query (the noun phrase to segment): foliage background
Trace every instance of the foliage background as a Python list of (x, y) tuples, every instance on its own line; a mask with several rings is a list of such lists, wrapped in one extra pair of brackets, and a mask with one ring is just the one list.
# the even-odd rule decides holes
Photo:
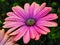
[[(38, 4), (42, 4), (44, 2), (48, 3), (47, 4), (47, 6), (51, 6), (53, 8), (51, 12), (53, 13), (57, 13), (57, 14), (59, 17), (57, 20), (54, 20), (59, 24), (58, 27), (51, 28), (50, 27), (51, 31), (48, 35), (42, 35), (40, 39), (41, 40), (35, 41), (36, 40), (32, 40), (26, 45), (60, 45), (60, 4), (60, 0), (0, 0), (0, 29), (2, 29), (3, 24), (4, 20), (7, 16), (6, 15), (7, 12), (12, 11), (11, 9), (13, 6), (20, 5), (22, 8), (26, 2), (27, 4), (27, 2), (31, 4), (33, 2), (37, 2)], [(25, 45), (22, 40), (22, 39), (17, 42), (18, 43), (21, 45)], [(7, 29), (6, 30), (7, 32)]]

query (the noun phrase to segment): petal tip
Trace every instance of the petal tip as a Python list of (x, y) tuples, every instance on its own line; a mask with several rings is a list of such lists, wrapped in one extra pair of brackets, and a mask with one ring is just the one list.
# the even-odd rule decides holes
[(28, 41), (24, 42), (24, 44), (28, 44), (29, 42), (30, 41), (26, 42)]
[(55, 14), (56, 20), (58, 18), (57, 14)]
[(52, 7), (45, 7), (45, 9), (47, 9), (51, 11), (52, 9)]
[(46, 5), (46, 2), (42, 3)]
[(59, 25), (55, 22), (53, 26), (53, 27), (57, 27)]
[(44, 6), (46, 6), (46, 2), (45, 2), (41, 4)]
[(58, 26), (57, 22), (56, 24), (56, 28)]
[(29, 3), (25, 3), (25, 5), (29, 5)]
[(5, 26), (1, 26), (4, 28), (5, 28)]
[(12, 6), (12, 11), (15, 7), (17, 6), (13, 7)]
[(13, 12), (7, 12), (6, 15), (8, 15), (12, 13)]
[(36, 2), (31, 3), (34, 4), (36, 4)]

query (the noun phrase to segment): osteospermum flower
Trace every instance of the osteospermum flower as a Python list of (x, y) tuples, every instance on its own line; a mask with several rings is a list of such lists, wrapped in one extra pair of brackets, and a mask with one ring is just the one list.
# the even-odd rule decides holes
[(18, 45), (16, 44), (15, 43), (13, 40), (13, 37), (9, 37), (9, 35), (7, 33), (6, 35), (3, 28), (1, 31), (0, 29), (0, 45)]
[[(6, 28), (10, 28), (7, 32), (8, 35), (11, 31), (12, 33), (9, 35), (16, 35), (14, 39), (16, 41), (22, 38), (23, 37), (24, 44), (25, 43), (27, 43), (31, 40), (29, 39), (39, 40), (39, 38), (43, 33), (45, 35), (49, 33), (50, 31), (50, 29), (46, 27), (56, 27), (57, 25), (57, 23), (52, 21), (58, 18), (57, 14), (51, 13), (49, 15), (49, 12), (53, 9), (50, 7), (46, 7), (46, 3), (43, 3), (43, 4), (39, 6), (40, 5), (34, 2), (31, 4), (31, 7), (29, 3), (27, 3), (24, 5), (24, 9), (19, 6), (12, 7), (13, 12), (8, 12), (7, 15), (8, 16), (5, 20), (4, 24), (6, 24), (2, 27)], [(14, 31), (15, 30), (17, 31)], [(12, 32), (13, 31), (15, 32)]]

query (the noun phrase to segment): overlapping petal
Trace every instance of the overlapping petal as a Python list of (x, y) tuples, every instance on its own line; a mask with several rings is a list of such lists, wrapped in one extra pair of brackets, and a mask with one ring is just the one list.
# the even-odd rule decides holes
[(34, 27), (30, 27), (30, 35), (31, 39), (39, 40), (38, 39), (40, 38), (40, 34), (38, 33)]
[(10, 17), (8, 17), (4, 20), (7, 21), (19, 22), (21, 21), (24, 22), (24, 19), (12, 16)]
[[(19, 34), (13, 39), (16, 41), (22, 38), (28, 29), (28, 27), (24, 26), (22, 27), (16, 31), (15, 30), (16, 34), (18, 30)], [(10, 35), (14, 35), (14, 31), (13, 33)]]
[(9, 12), (8, 11), (7, 16), (11, 16), (18, 17), (14, 12)]
[(49, 21), (50, 20), (54, 20), (58, 18), (57, 14), (48, 14), (48, 15), (40, 19), (41, 20), (45, 20)]
[(38, 33), (43, 34), (45, 34), (46, 36), (47, 32), (40, 28), (36, 26), (34, 26), (34, 27)]
[(38, 4), (35, 2), (33, 2), (30, 7), (30, 16), (28, 17), (33, 17), (35, 10), (39, 8), (39, 4)]
[(47, 15), (52, 9), (51, 7), (46, 7), (34, 17), (36, 17), (36, 19), (39, 19)]
[(36, 30), (32, 27), (30, 27), (30, 36), (32, 40), (33, 38), (34, 40), (35, 36), (34, 30)]
[(11, 28), (5, 33), (9, 34), (13, 31), (17, 29), (16, 28), (20, 27), (20, 25), (18, 25), (16, 26)]
[(26, 45), (30, 40), (30, 35), (29, 30), (28, 30), (23, 37), (23, 40)]
[(7, 28), (9, 28), (14, 27), (20, 25), (21, 26), (25, 24), (22, 22), (11, 22), (7, 23), (6, 21), (7, 24), (2, 27)]
[(44, 4), (41, 4), (41, 6), (35, 6), (38, 8), (35, 8), (34, 13), (33, 17), (34, 15), (34, 17), (44, 9), (46, 5), (46, 3), (42, 3)]
[(38, 26), (42, 26), (51, 27), (55, 27), (59, 25), (55, 22), (49, 21), (38, 21), (37, 24)]
[(24, 10), (19, 6), (15, 6), (17, 7), (12, 7), (12, 9), (17, 16), (23, 18), (25, 13), (24, 14)]
[(27, 2), (24, 6), (25, 17), (28, 18), (30, 14), (30, 4), (28, 3)]

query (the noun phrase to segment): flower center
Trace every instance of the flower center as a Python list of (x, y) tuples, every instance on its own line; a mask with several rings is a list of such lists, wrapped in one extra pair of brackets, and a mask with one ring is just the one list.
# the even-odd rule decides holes
[(31, 26), (35, 24), (35, 20), (33, 19), (29, 19), (26, 21), (26, 25)]

